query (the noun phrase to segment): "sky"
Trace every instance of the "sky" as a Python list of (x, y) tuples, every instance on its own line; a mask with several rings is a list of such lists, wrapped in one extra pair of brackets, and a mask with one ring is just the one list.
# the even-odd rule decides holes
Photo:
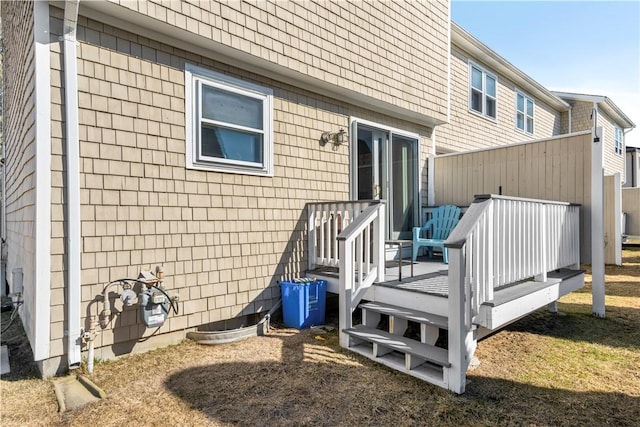
[(627, 145), (640, 146), (640, 0), (615, 1), (497, 1), (452, 0), (451, 9), (452, 19), (479, 40), (538, 82), (550, 90), (607, 96), (636, 124), (636, 128), (625, 136)]

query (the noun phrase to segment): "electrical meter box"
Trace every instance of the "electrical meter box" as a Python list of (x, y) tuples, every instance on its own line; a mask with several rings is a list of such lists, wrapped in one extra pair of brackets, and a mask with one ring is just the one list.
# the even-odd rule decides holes
[(159, 327), (163, 325), (169, 313), (171, 303), (166, 295), (160, 290), (156, 288), (150, 288), (141, 292), (139, 300), (140, 302), (140, 308), (141, 318), (147, 327)]

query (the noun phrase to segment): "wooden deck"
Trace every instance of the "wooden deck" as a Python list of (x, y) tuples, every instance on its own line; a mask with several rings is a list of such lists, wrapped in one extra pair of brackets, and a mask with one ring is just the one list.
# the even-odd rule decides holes
[[(417, 261), (413, 262), (414, 276), (410, 276), (411, 259), (404, 259), (402, 263), (402, 280), (398, 280), (399, 276), (397, 260), (386, 261), (385, 282), (376, 283), (376, 286), (447, 298), (448, 294), (448, 265), (443, 263), (440, 257), (430, 258), (426, 257), (418, 257)], [(561, 282), (583, 272), (579, 270), (562, 269), (548, 274), (549, 281), (545, 283), (526, 281), (519, 282), (496, 290), (494, 296), (494, 301), (490, 302), (491, 306), (502, 304), (547, 287), (554, 283)], [(312, 272), (318, 275), (333, 278), (337, 281), (338, 275), (337, 269), (326, 268)], [(332, 292), (333, 288), (328, 290)]]
[[(385, 273), (385, 281), (376, 285), (378, 285), (407, 290), (440, 296), (447, 296), (447, 285), (448, 265), (443, 263), (441, 258), (436, 256), (432, 259), (425, 257), (418, 257), (417, 261), (413, 262), (414, 275), (411, 277), (411, 259), (404, 259), (402, 263), (402, 280), (398, 281), (399, 275), (398, 260), (390, 260), (386, 262)], [(338, 269), (330, 267), (323, 267), (315, 270), (307, 271), (307, 277), (319, 277), (328, 280), (328, 291), (337, 293)]]
[(414, 264), (414, 277), (409, 276), (410, 267), (408, 263), (412, 262), (408, 260), (403, 260), (403, 274), (401, 282), (398, 279), (398, 270), (397, 261), (389, 262), (385, 271), (385, 282), (377, 283), (377, 285), (410, 291), (446, 297), (448, 294), (448, 265), (436, 260), (431, 260), (427, 258), (419, 258)]
[[(403, 273), (402, 280), (398, 281), (398, 270), (397, 261), (387, 263), (385, 282), (375, 285), (437, 296), (448, 297), (448, 265), (428, 258), (419, 258), (414, 264), (414, 277), (408, 276), (410, 269), (408, 260), (403, 260)], [(523, 281), (495, 290), (494, 299), (489, 305), (499, 305), (545, 288), (552, 284), (564, 281), (582, 273), (582, 270), (559, 269), (561, 270), (548, 273), (548, 282)]]

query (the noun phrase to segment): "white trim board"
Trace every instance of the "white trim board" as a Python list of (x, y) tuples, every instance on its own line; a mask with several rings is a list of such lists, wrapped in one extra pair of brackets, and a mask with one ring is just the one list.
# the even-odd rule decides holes
[(35, 329), (32, 346), (35, 361), (47, 359), (50, 355), (51, 253), (51, 148), (51, 100), (50, 89), (51, 85), (50, 62), (49, 6), (47, 2), (34, 2), (34, 6), (35, 92), (35, 109), (36, 115), (35, 122), (36, 154), (35, 191), (36, 197), (35, 208), (35, 280), (34, 285), (35, 299), (35, 306), (32, 313), (35, 318)]

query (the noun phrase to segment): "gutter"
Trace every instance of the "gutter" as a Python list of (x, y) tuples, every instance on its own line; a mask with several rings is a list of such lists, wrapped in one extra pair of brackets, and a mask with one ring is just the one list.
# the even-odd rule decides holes
[(66, 302), (68, 331), (67, 332), (67, 357), (69, 370), (80, 367), (81, 361), (81, 292), (80, 285), (81, 265), (80, 261), (81, 247), (80, 218), (80, 183), (79, 124), (77, 58), (77, 43), (76, 34), (79, 0), (66, 0), (64, 6), (63, 47), (65, 96), (66, 160), (66, 166), (67, 246), (66, 250), (67, 260), (67, 298)]

